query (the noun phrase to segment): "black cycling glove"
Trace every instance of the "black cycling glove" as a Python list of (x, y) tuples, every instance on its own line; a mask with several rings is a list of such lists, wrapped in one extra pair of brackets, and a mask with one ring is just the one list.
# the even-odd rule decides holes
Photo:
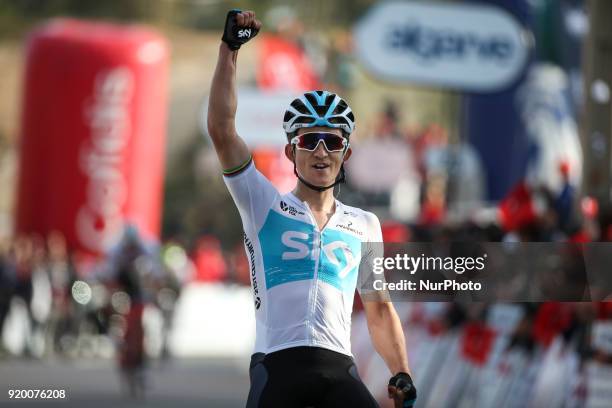
[(227, 15), (222, 39), (228, 46), (232, 50), (237, 50), (245, 43), (257, 35), (259, 30), (254, 27), (241, 27), (237, 26), (236, 17), (242, 10), (234, 9), (229, 11)]
[(389, 380), (389, 386), (395, 387), (404, 394), (404, 398), (403, 407), (408, 408), (413, 407), (416, 401), (417, 397), (417, 392), (410, 375), (404, 372), (399, 372)]

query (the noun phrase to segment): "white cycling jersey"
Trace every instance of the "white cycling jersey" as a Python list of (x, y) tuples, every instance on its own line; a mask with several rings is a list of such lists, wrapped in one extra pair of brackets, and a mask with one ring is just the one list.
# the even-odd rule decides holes
[(252, 162), (236, 175), (223, 177), (241, 215), (245, 236), (245, 249), (250, 266), (252, 288), (254, 293), (256, 320), (256, 337), (255, 352), (268, 353), (296, 346), (317, 346), (352, 356), (350, 342), (351, 315), (355, 290), (358, 283), (370, 269), (375, 250), (361, 244), (369, 242), (383, 242), (379, 220), (374, 214), (336, 202), (335, 212), (321, 232), (307, 204), (291, 193), (281, 195)]

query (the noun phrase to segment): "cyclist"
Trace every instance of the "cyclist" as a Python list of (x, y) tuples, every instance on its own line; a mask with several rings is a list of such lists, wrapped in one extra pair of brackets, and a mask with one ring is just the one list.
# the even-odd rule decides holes
[(132, 398), (140, 400), (144, 398), (147, 384), (147, 370), (148, 360), (145, 348), (145, 328), (143, 324), (143, 315), (146, 307), (154, 297), (154, 289), (161, 278), (161, 267), (159, 263), (157, 246), (146, 243), (135, 225), (126, 223), (121, 240), (108, 254), (95, 277), (103, 282), (111, 282), (117, 286), (117, 290), (125, 292), (130, 297), (125, 317), (125, 330), (119, 342), (119, 349), (117, 355), (122, 389)]
[[(247, 407), (377, 407), (377, 403), (359, 378), (350, 349), (350, 327), (352, 306), (359, 270), (371, 263), (371, 251), (361, 256), (361, 242), (382, 242), (379, 220), (374, 214), (343, 204), (334, 198), (333, 187), (344, 179), (343, 162), (350, 157), (349, 137), (354, 128), (354, 117), (347, 103), (337, 95), (324, 91), (307, 92), (293, 101), (285, 113), (283, 126), (288, 138), (284, 154), (294, 163), (294, 171), (299, 181), (292, 192), (281, 195), (255, 167), (246, 144), (237, 134), (235, 127), (237, 103), (235, 78), (238, 48), (257, 34), (262, 26), (252, 11), (231, 10), (228, 14), (211, 89), (208, 113), (208, 130), (224, 171), (224, 180), (238, 208), (243, 222), (245, 247), (250, 266), (256, 313), (256, 344), (250, 367), (251, 383)], [(417, 395), (410, 377), (401, 323), (391, 303), (381, 300), (363, 302), (373, 344), (393, 374), (387, 391), (397, 407), (412, 406)]]

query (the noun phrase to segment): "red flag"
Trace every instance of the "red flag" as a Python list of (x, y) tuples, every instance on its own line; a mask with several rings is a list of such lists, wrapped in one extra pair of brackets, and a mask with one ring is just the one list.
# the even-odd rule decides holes
[(536, 219), (536, 211), (533, 204), (532, 195), (526, 184), (520, 183), (500, 202), (499, 207), (500, 225), (507, 231), (513, 231), (530, 224)]
[(558, 302), (546, 302), (541, 305), (534, 320), (533, 331), (534, 338), (540, 343), (547, 347), (550, 345), (553, 339), (570, 325), (572, 317), (571, 307), (566, 304)]
[(475, 323), (470, 323), (465, 326), (461, 342), (461, 353), (464, 358), (477, 365), (482, 366), (487, 360), (490, 354), (495, 336), (495, 331), (482, 323), (474, 322)]

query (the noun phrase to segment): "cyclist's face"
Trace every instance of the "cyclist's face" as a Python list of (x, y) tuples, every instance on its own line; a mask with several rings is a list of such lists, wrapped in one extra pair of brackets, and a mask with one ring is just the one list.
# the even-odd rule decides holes
[[(295, 149), (289, 144), (286, 146), (285, 153), (291, 161), (295, 151), (295, 161), (298, 173), (309, 182), (315, 185), (329, 185), (333, 183), (340, 170), (341, 164), (348, 159), (351, 153), (350, 147), (343, 156), (343, 151), (335, 152), (328, 152), (323, 143), (319, 143), (317, 147), (314, 151)], [(342, 137), (342, 132), (340, 129), (323, 127), (310, 127), (297, 130), (299, 135), (310, 132), (327, 132), (336, 134)]]

